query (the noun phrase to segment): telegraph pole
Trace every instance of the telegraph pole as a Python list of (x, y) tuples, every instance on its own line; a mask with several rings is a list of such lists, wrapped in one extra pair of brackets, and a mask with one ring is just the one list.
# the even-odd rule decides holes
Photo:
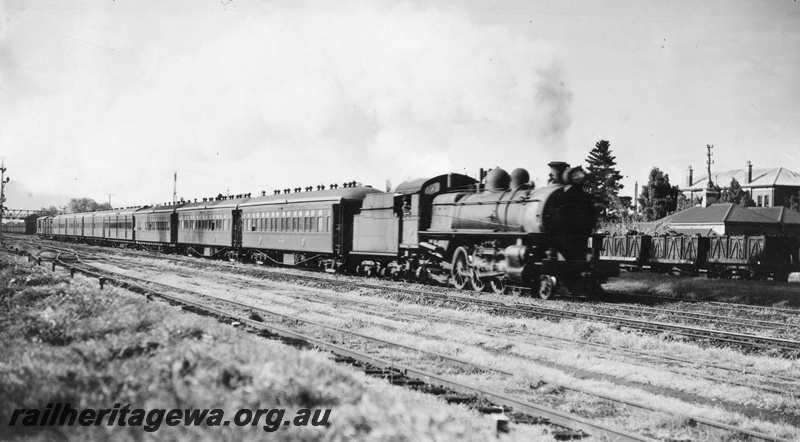
[(173, 203), (174, 205), (177, 201), (177, 171), (175, 171), (174, 173), (174, 177), (173, 196)]
[(114, 208), (111, 205), (111, 196), (115, 194), (107, 193), (109, 194), (105, 194), (108, 196), (108, 200), (109, 208)]
[[(4, 204), (6, 200), (4, 193), (4, 188), (6, 184), (10, 181), (10, 178), (4, 176), (7, 169), (4, 166), (4, 159), (0, 165), (0, 226), (2, 226), (2, 215), (6, 208), (5, 208)], [(2, 233), (0, 230), (0, 240), (2, 240)]]

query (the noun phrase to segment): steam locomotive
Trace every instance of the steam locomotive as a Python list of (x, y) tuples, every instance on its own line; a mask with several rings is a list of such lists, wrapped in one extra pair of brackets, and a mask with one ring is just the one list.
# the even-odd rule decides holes
[(450, 283), (458, 289), (491, 290), (502, 294), (509, 286), (530, 290), (547, 300), (555, 295), (559, 287), (599, 289), (599, 283), (617, 269), (596, 259), (586, 245), (597, 220), (590, 197), (583, 190), (584, 171), (562, 162), (551, 162), (548, 186), (535, 188), (524, 169), (516, 169), (510, 174), (496, 167), (479, 180), (455, 173), (401, 183), (393, 192), (384, 192), (352, 182), (345, 185), (278, 191), (274, 194), (223, 196), (192, 202), (43, 217), (38, 220), (38, 234), (49, 238), (187, 254), (293, 266), (315, 266), (330, 272), (343, 271)]

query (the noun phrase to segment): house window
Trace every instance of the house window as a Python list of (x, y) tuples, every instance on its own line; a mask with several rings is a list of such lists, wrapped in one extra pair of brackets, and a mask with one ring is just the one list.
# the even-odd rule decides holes
[(762, 207), (762, 197), (760, 194), (757, 198), (757, 205), (758, 207)]
[(766, 195), (764, 197), (764, 207), (769, 207), (769, 197), (770, 196)]

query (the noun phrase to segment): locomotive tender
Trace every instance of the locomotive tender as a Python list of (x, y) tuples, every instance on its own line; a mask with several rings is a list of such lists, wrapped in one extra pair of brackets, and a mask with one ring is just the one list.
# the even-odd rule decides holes
[(484, 184), (466, 175), (450, 174), (405, 182), (389, 193), (353, 183), (300, 192), (269, 195), (207, 198), (196, 202), (43, 217), (38, 220), (39, 234), (54, 239), (86, 242), (285, 265), (315, 266), (329, 270), (450, 282), (458, 289), (491, 290), (502, 294), (509, 285), (533, 290), (545, 299), (554, 296), (559, 286), (578, 284), (596, 288), (607, 273), (587, 247), (587, 241), (595, 227), (596, 215), (589, 196), (582, 190), (583, 171), (561, 162), (552, 162), (548, 186), (535, 189), (526, 171), (518, 168), (511, 175), (499, 168), (489, 171)]

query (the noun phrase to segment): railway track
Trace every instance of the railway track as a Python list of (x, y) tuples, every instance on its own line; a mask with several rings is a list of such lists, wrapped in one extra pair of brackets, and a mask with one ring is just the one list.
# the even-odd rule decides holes
[[(579, 416), (569, 415), (510, 396), (505, 393), (468, 385), (461, 381), (448, 378), (436, 373), (393, 360), (379, 358), (367, 351), (352, 350), (353, 339), (371, 342), (380, 346), (391, 346), (408, 350), (417, 355), (421, 354), (420, 350), (403, 344), (378, 339), (355, 332), (332, 327), (295, 317), (291, 317), (259, 307), (219, 298), (145, 280), (111, 273), (84, 262), (69, 262), (57, 257), (60, 264), (73, 269), (79, 268), (82, 273), (108, 281), (112, 281), (126, 288), (158, 296), (171, 302), (187, 306), (191, 310), (206, 312), (256, 329), (265, 330), (284, 337), (303, 341), (323, 349), (332, 351), (341, 357), (359, 361), (381, 369), (380, 375), (398, 383), (410, 377), (429, 384), (437, 384), (466, 395), (475, 395), (486, 398), (500, 405), (510, 407), (527, 414), (544, 417), (552, 423), (576, 430), (585, 431), (595, 436), (610, 437), (616, 440), (651, 440), (646, 436), (639, 435), (597, 424)], [(260, 317), (256, 320), (224, 310), (219, 307), (167, 294), (165, 290), (176, 291), (211, 300), (215, 303), (223, 303), (241, 309), (277, 318), (278, 323), (269, 323)], [(717, 430), (731, 431), (758, 440), (781, 440), (774, 437), (709, 420), (699, 419), (672, 413), (667, 413), (682, 419), (691, 419), (702, 426)], [(276, 325), (281, 322), (301, 322), (309, 326), (324, 329), (327, 333), (336, 332), (350, 337), (343, 340), (348, 346), (343, 346), (335, 339), (324, 339)], [(508, 377), (515, 377), (513, 373), (477, 364), (452, 356), (426, 353), (429, 357), (445, 361), (466, 371), (495, 372)], [(645, 405), (603, 396), (565, 386), (557, 387), (581, 394), (588, 394), (624, 407), (656, 413), (666, 412)], [(155, 291), (152, 285), (161, 286), (161, 290)]]
[(800, 324), (764, 320), (758, 319), (729, 316), (723, 316), (707, 313), (661, 308), (656, 308), (638, 305), (634, 306), (591, 302), (586, 305), (600, 308), (609, 311), (648, 317), (667, 316), (688, 322), (695, 321), (707, 321), (717, 325), (738, 328), (744, 327), (752, 329), (763, 330), (770, 330), (778, 332), (800, 332)]
[[(428, 352), (403, 344), (373, 337), (360, 333), (329, 326), (300, 318), (287, 316), (264, 308), (223, 299), (134, 277), (114, 274), (83, 262), (62, 259), (59, 255), (56, 260), (60, 265), (73, 269), (79, 269), (80, 273), (114, 283), (123, 288), (159, 298), (192, 312), (214, 315), (229, 323), (240, 325), (287, 339), (299, 341), (336, 355), (339, 362), (365, 364), (372, 370), (371, 374), (383, 377), (393, 384), (405, 384), (413, 386), (428, 385), (427, 390), (440, 393), (450, 390), (466, 396), (459, 399), (465, 400), (471, 397), (489, 401), (498, 406), (536, 418), (542, 418), (552, 424), (578, 432), (584, 432), (598, 437), (624, 441), (651, 441), (651, 438), (607, 426), (583, 417), (532, 403), (505, 393), (477, 386), (428, 370), (412, 366), (413, 362), (406, 359), (419, 359), (420, 354), (431, 359), (441, 360), (466, 372), (498, 372), (494, 368), (480, 365), (455, 357)], [(376, 356), (377, 351), (366, 343), (376, 346), (388, 346), (404, 350), (405, 358), (396, 356), (390, 359)], [(169, 291), (175, 291), (219, 304), (225, 304), (250, 313), (242, 314), (210, 304), (167, 293)], [(296, 331), (285, 326), (287, 322), (325, 330), (326, 339), (310, 333)], [(573, 433), (569, 437), (581, 437), (581, 433)], [(265, 321), (264, 316), (273, 319)], [(335, 331), (335, 337), (330, 336)]]
[[(667, 333), (703, 341), (709, 341), (738, 348), (759, 350), (780, 351), (783, 356), (789, 358), (800, 357), (800, 341), (772, 336), (767, 336), (679, 324), (675, 324), (648, 319), (638, 319), (633, 317), (582, 311), (574, 306), (569, 309), (519, 302), (511, 302), (412, 288), (389, 287), (366, 282), (345, 280), (317, 275), (292, 273), (291, 278), (295, 279), (299, 278), (331, 284), (346, 285), (390, 292), (407, 297), (413, 297), (417, 300), (427, 299), (482, 307), (498, 313), (552, 318), (556, 320), (571, 319), (588, 319), (634, 330), (652, 333)], [(677, 318), (683, 321), (688, 319), (706, 321), (741, 328), (741, 324), (735, 323), (739, 319), (708, 314), (690, 314), (667, 309), (656, 309), (637, 306), (620, 306), (616, 304), (601, 304), (594, 302), (592, 304), (612, 311), (616, 309), (636, 314), (638, 308), (649, 312), (653, 315), (669, 316), (676, 312)], [(800, 331), (800, 327), (791, 324), (745, 319), (745, 326), (763, 330), (774, 331), (780, 334)], [(255, 266), (251, 268), (277, 275), (286, 274), (273, 270)], [(169, 257), (172, 262), (186, 263), (186, 260)], [(120, 253), (141, 256), (137, 253), (123, 251)], [(197, 264), (197, 259), (188, 261)]]
[(638, 303), (642, 303), (678, 302), (687, 304), (715, 306), (733, 313), (737, 313), (748, 312), (758, 314), (768, 314), (776, 316), (784, 316), (788, 318), (797, 318), (800, 314), (800, 310), (796, 309), (775, 307), (726, 302), (715, 301), (708, 298), (698, 299), (694, 299), (682, 297), (673, 297), (639, 293), (635, 294), (611, 291), (606, 291), (606, 297), (614, 299), (627, 300)]
[[(749, 312), (760, 315), (782, 315), (787, 318), (793, 318), (796, 322), (791, 324), (781, 323), (781, 325), (791, 327), (800, 327), (800, 310), (796, 309), (723, 302), (702, 299), (680, 298), (640, 293), (635, 294), (611, 291), (607, 291), (603, 299), (625, 300), (636, 303), (639, 308), (643, 303), (678, 302), (687, 304), (713, 306), (728, 311), (731, 320), (739, 320), (748, 321), (758, 325), (760, 322), (740, 313)], [(69, 243), (70, 246), (85, 247), (93, 251), (101, 250), (107, 253), (141, 258), (146, 257), (178, 263), (207, 262), (201, 258), (193, 258), (167, 255), (157, 251), (145, 251), (95, 246), (79, 243)], [(561, 299), (587, 301), (584, 297), (567, 296)], [(588, 300), (593, 304), (602, 304), (615, 305), (618, 303), (602, 301)], [(690, 317), (691, 312), (681, 312)], [(763, 321), (767, 323), (776, 321)], [(725, 320), (721, 316), (719, 320)]]
[[(555, 319), (588, 319), (636, 330), (659, 333), (667, 332), (696, 339), (707, 340), (746, 348), (769, 349), (778, 349), (783, 351), (785, 357), (797, 357), (800, 352), (800, 341), (696, 327), (642, 320), (625, 317), (567, 310), (526, 303), (502, 301), (436, 292), (427, 290), (393, 287), (363, 282), (346, 281), (313, 275), (300, 275), (304, 279), (335, 284), (366, 288), (418, 299), (434, 300), (471, 306), (479, 306), (496, 312), (517, 315), (543, 317)], [(292, 274), (293, 278), (299, 277)]]
[[(725, 367), (718, 364), (706, 365), (680, 358), (668, 358), (658, 354), (638, 352), (629, 349), (585, 341), (573, 341), (551, 336), (527, 332), (522, 334), (527, 340), (521, 341), (542, 345), (541, 339), (559, 340), (571, 342), (578, 344), (638, 355), (640, 357), (655, 358), (665, 363), (673, 363), (677, 362), (695, 366), (699, 365), (724, 371), (755, 375), (766, 378), (760, 381), (768, 386), (734, 381), (725, 375), (715, 376), (699, 376), (705, 379), (734, 385), (757, 389), (776, 394), (795, 394), (799, 385), (795, 379), (744, 372), (739, 368)], [(244, 282), (234, 276), (219, 274), (215, 276), (224, 280), (226, 286), (242, 289), (246, 289), (260, 286), (252, 282)], [(348, 300), (348, 304), (360, 304), (366, 309), (370, 309), (373, 314), (382, 315), (376, 310), (381, 307), (378, 304)], [(341, 299), (322, 301), (305, 296), (282, 293), (281, 296), (287, 296), (311, 302), (342, 302)], [(456, 323), (466, 324), (466, 321), (460, 321), (452, 318), (430, 317), (436, 320), (445, 320)], [(153, 270), (151, 267), (137, 262), (134, 267), (143, 267), (145, 272)], [(422, 320), (429, 316), (412, 313), (407, 313), (414, 315), (414, 318)], [(485, 325), (475, 323), (471, 325), (485, 327)], [(678, 374), (679, 370), (667, 370)], [(494, 330), (499, 333), (505, 330)], [(129, 267), (133, 263), (126, 263)]]

